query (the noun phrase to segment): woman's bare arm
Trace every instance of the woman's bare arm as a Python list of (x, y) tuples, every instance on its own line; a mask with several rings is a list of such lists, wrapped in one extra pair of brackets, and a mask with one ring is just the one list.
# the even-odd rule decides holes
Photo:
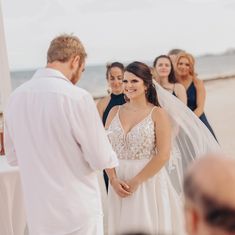
[(199, 117), (203, 114), (204, 110), (206, 94), (205, 85), (204, 87), (203, 81), (202, 81), (198, 79), (194, 82), (196, 89), (197, 97), (196, 101), (197, 107), (194, 111), (195, 114)]
[(171, 137), (171, 127), (169, 119), (167, 113), (161, 108), (156, 108), (153, 112), (152, 117), (155, 124), (156, 142), (156, 155), (152, 157), (150, 161), (148, 163), (133, 179), (126, 183), (130, 186), (129, 192), (134, 192), (140, 184), (152, 177), (160, 171), (162, 167), (166, 164), (169, 159), (170, 155)]

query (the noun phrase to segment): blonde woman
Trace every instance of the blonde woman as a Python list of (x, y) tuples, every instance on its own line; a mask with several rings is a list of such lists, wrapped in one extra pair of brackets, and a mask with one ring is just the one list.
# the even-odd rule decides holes
[(216, 138), (214, 133), (208, 121), (204, 112), (205, 101), (206, 95), (206, 91), (204, 86), (203, 81), (197, 78), (194, 69), (195, 61), (193, 56), (188, 53), (182, 52), (178, 54), (176, 61), (176, 73), (177, 81), (183, 85), (185, 87), (187, 96), (187, 105), (199, 118), (207, 127), (213, 135)]

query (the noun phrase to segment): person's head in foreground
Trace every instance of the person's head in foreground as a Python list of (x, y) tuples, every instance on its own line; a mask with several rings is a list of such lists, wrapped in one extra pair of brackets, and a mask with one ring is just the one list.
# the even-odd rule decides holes
[(122, 63), (118, 62), (114, 62), (112, 63), (107, 65), (106, 68), (106, 77), (107, 81), (112, 93), (117, 95), (122, 93), (123, 91), (123, 80), (124, 70), (124, 66)]
[(185, 206), (185, 210), (186, 228), (188, 235), (235, 235), (235, 158), (219, 155), (209, 155), (201, 158), (194, 162), (187, 172), (184, 182)]
[(85, 49), (82, 43), (78, 37), (72, 35), (66, 34), (64, 34), (57, 37), (52, 40), (47, 53), (47, 67), (49, 68), (56, 69), (63, 73), (73, 84), (76, 84), (80, 78), (85, 66), (85, 59), (87, 55), (85, 51)]

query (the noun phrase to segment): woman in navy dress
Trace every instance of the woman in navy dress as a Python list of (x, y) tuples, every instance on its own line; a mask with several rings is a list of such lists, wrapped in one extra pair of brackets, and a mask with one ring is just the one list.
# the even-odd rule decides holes
[[(97, 104), (98, 111), (102, 120), (104, 127), (108, 116), (109, 112), (112, 108), (113, 107), (117, 105), (121, 105), (125, 103), (126, 102), (124, 97), (123, 90), (123, 83), (124, 65), (118, 62), (114, 62), (108, 65), (107, 64), (106, 77), (111, 93), (107, 96), (101, 99)], [(108, 190), (108, 177), (104, 170), (104, 179), (107, 192)]]
[(204, 112), (204, 110), (206, 94), (205, 88), (203, 82), (197, 78), (195, 73), (194, 71), (194, 67), (195, 61), (192, 55), (188, 53), (183, 52), (178, 55), (178, 56), (176, 60), (176, 73), (177, 81), (179, 82), (185, 87), (187, 95), (187, 105), (200, 119), (207, 127), (215, 138), (216, 139), (215, 135), (208, 121)]
[(161, 55), (154, 59), (153, 65), (155, 72), (156, 77), (155, 75), (154, 77), (157, 82), (165, 89), (167, 90), (182, 101), (185, 105), (187, 102), (187, 98), (186, 91), (183, 85), (177, 82), (175, 75), (174, 68), (171, 60), (169, 56), (165, 55)]

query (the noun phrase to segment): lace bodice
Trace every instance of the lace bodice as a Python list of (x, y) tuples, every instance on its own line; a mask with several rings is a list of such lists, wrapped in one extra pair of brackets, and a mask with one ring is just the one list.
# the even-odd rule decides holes
[(151, 117), (152, 112), (154, 107), (151, 112), (143, 120), (138, 123), (126, 134), (124, 132), (119, 116), (119, 110), (113, 119), (108, 129), (108, 136), (114, 150), (116, 152), (119, 159), (137, 160), (142, 159), (148, 159), (152, 157), (155, 153), (155, 132), (154, 123)]

